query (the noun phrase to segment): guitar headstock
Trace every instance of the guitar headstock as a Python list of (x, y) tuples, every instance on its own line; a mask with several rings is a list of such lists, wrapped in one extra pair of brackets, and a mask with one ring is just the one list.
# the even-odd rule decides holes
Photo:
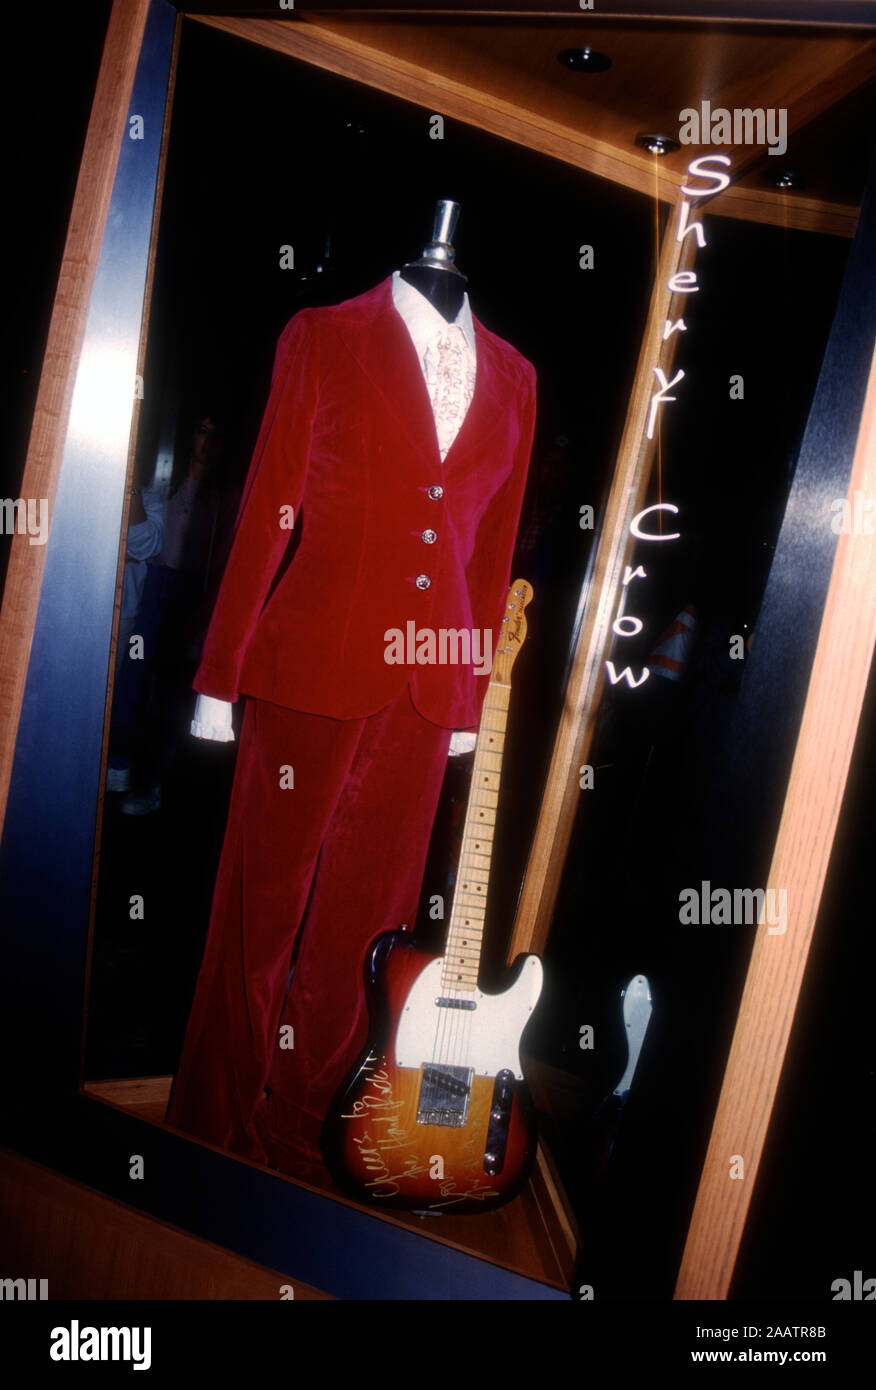
[(508, 595), (499, 643), (494, 656), (491, 679), (497, 683), (510, 684), (511, 670), (514, 662), (525, 640), (527, 629), (527, 624), (524, 611), (533, 596), (532, 586), (525, 579), (518, 579), (512, 582)]

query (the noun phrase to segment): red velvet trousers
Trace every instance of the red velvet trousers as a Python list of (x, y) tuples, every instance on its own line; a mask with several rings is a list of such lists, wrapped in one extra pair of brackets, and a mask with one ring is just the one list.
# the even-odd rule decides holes
[(371, 717), (346, 720), (310, 715), (250, 699), (245, 710), (227, 826), (214, 895), (209, 932), (167, 1118), (170, 1125), (233, 1152), (307, 1178), (320, 1176), (319, 1131), (330, 1101), (367, 1037), (367, 1011), (363, 994), (363, 966), (368, 945), (381, 932), (414, 921), (429, 840), (446, 765), (451, 730), (430, 723), (417, 713), (407, 691)]

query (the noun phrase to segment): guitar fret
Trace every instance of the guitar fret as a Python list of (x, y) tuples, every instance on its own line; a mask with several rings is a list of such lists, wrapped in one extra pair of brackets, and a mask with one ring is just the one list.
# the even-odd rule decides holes
[[(442, 990), (470, 993), (476, 989), (485, 921), (487, 892), (489, 884), (511, 685), (495, 678), (490, 681), (482, 707), (454, 892), (445, 947), (445, 958), (442, 970)], [(497, 649), (495, 670), (507, 675), (506, 653), (513, 651), (514, 643), (509, 641)], [(521, 590), (509, 596), (509, 613), (515, 613)], [(516, 614), (508, 622), (520, 622)], [(510, 638), (513, 628), (505, 635)]]

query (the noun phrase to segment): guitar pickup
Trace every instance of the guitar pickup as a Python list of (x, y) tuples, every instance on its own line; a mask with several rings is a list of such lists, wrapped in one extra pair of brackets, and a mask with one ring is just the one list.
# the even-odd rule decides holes
[(467, 1010), (475, 1010), (477, 1007), (476, 1001), (451, 997), (439, 997), (434, 1000), (435, 1005), (440, 1008), (451, 1008)]
[(486, 1173), (492, 1177), (498, 1175), (504, 1167), (515, 1081), (513, 1072), (508, 1069), (503, 1069), (496, 1076), (494, 1086), (483, 1166)]

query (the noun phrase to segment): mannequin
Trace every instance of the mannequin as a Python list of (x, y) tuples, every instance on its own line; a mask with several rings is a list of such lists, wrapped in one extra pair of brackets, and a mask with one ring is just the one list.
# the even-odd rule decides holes
[[(321, 1119), (368, 1030), (361, 972), (368, 945), (379, 932), (414, 918), (431, 830), (452, 737), (471, 747), (488, 681), (465, 665), (393, 665), (387, 660), (385, 634), (413, 620), (434, 630), (476, 628), (498, 641), (534, 427), (534, 370), (519, 353), (473, 318), (449, 238), (459, 207), (441, 203), (432, 242), (420, 259), (370, 291), (335, 307), (300, 310), (280, 336), (270, 396), (249, 474), (231, 552), (194, 684), (198, 694), (193, 733), (231, 739), (230, 703), (246, 694), (235, 779), (205, 952), (166, 1122), (186, 1132), (319, 1185), (327, 1182), (319, 1147)], [(289, 537), (279, 518), (291, 512), (302, 533), (295, 557), (275, 584)]]
[[(456, 322), (465, 299), (468, 280), (455, 266), (455, 250), (451, 240), (459, 218), (460, 204), (451, 200), (438, 200), (433, 221), (432, 239), (416, 262), (405, 262), (399, 275), (426, 298), (448, 323)], [(191, 731), (195, 736), (220, 741), (233, 740), (230, 702), (214, 700), (207, 696), (198, 696)], [(454, 756), (474, 749), (476, 732), (461, 732), (451, 738), (450, 754)]]
[(405, 263), (401, 272), (402, 278), (424, 295), (450, 324), (455, 321), (462, 306), (468, 279), (455, 267), (455, 252), (451, 242), (459, 214), (459, 203), (443, 199), (437, 205), (431, 242), (424, 250), (418, 261)]

